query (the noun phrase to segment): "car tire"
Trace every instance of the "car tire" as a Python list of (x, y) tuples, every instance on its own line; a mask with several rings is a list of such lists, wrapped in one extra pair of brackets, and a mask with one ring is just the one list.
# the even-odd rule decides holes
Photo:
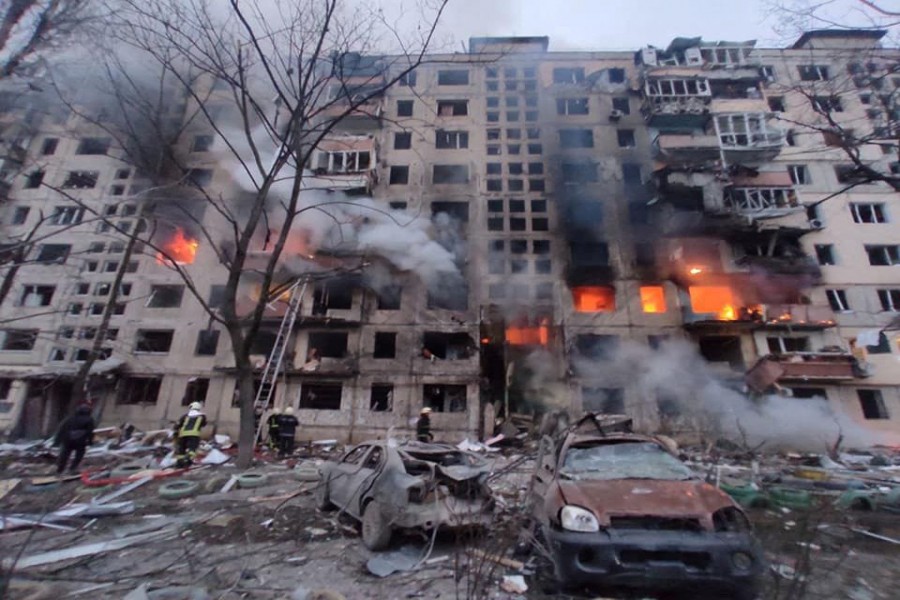
[(324, 477), (318, 481), (319, 482), (315, 489), (315, 493), (314, 495), (316, 508), (321, 511), (329, 511), (335, 508), (334, 504), (331, 502), (328, 487), (329, 482), (328, 478)]
[(376, 502), (372, 501), (367, 504), (364, 508), (362, 517), (361, 534), (362, 540), (364, 544), (369, 550), (378, 551), (386, 549), (389, 545), (392, 534), (391, 525), (386, 520)]

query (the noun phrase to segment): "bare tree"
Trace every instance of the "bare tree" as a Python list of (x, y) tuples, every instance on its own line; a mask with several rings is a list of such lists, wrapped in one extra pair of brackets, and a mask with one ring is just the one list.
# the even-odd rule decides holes
[[(123, 160), (136, 166), (149, 187), (143, 202), (157, 211), (146, 211), (144, 229), (122, 233), (147, 245), (175, 271), (212, 320), (226, 329), (231, 343), (240, 409), (239, 465), (248, 466), (254, 442), (254, 367), (250, 359), (251, 348), (272, 303), (297, 280), (279, 274), (283, 261), (297, 252), (290, 248), (296, 220), (306, 211), (328, 211), (317, 195), (311, 195), (308, 166), (317, 147), (349, 117), (380, 119), (380, 103), (386, 89), (398, 83), (424, 61), (447, 0), (422, 0), (418, 26), (401, 33), (381, 12), (335, 0), (248, 2), (209, 2), (202, 0), (122, 0), (104, 25), (106, 36), (116, 42), (115, 54), (106, 54), (104, 69), (112, 104), (98, 110), (85, 110), (82, 116), (109, 131), (123, 151)], [(179, 222), (193, 231), (197, 243), (212, 250), (223, 268), (224, 292), (221, 305), (212, 307), (196, 283), (191, 266), (172, 254), (159, 232)], [(214, 135), (219, 153), (219, 182), (227, 170), (231, 182), (220, 186), (201, 179), (185, 146), (198, 132)], [(242, 292), (249, 283), (261, 291), (250, 303)], [(261, 241), (267, 251), (261, 256), (252, 252)], [(71, 101), (71, 106), (92, 106), (82, 98)], [(386, 46), (399, 49), (389, 56), (378, 52)]]
[(89, 0), (8, 0), (0, 11), (0, 80), (16, 74), (26, 75), (45, 53), (58, 49), (89, 19)]

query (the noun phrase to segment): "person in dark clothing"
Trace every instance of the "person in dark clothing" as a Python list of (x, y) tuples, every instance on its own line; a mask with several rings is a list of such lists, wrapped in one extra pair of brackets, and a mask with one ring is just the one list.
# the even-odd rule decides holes
[(188, 413), (180, 418), (174, 429), (176, 437), (176, 466), (180, 468), (188, 467), (193, 463), (193, 459), (200, 444), (200, 434), (203, 427), (208, 423), (200, 403), (195, 402), (190, 405)]
[(294, 453), (295, 436), (296, 430), (299, 425), (299, 421), (293, 414), (293, 408), (289, 406), (284, 409), (283, 414), (279, 414), (276, 419), (277, 427), (279, 456), (283, 458)]
[(421, 409), (419, 418), (416, 425), (416, 439), (421, 442), (430, 442), (433, 440), (433, 436), (431, 432), (430, 414), (432, 411), (430, 407), (425, 407)]
[(278, 407), (274, 407), (270, 415), (267, 420), (268, 434), (268, 447), (273, 450), (278, 449), (280, 441), (279, 432), (279, 419), (281, 415), (281, 409)]
[(55, 437), (55, 442), (60, 448), (57, 464), (57, 474), (63, 474), (70, 456), (74, 451), (74, 458), (70, 467), (70, 472), (76, 472), (79, 465), (84, 456), (87, 446), (93, 442), (93, 434), (95, 427), (95, 423), (91, 415), (90, 406), (83, 404), (77, 407), (75, 414), (66, 419), (61, 425)]

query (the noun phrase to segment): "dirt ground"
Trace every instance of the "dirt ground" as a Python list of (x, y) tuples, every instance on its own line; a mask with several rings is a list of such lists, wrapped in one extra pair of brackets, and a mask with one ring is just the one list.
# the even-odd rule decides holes
[[(191, 472), (183, 478), (200, 482), (198, 494), (178, 501), (160, 498), (157, 491), (163, 481), (151, 481), (115, 501), (133, 500), (137, 509), (131, 514), (67, 522), (80, 528), (65, 532), (40, 527), (0, 532), (0, 558), (7, 561), (51, 551), (140, 534), (146, 539), (127, 548), (17, 570), (4, 597), (30, 600), (66, 598), (116, 599), (181, 598), (257, 599), (290, 598), (362, 599), (379, 598), (546, 598), (525, 573), (529, 589), (523, 596), (501, 590), (501, 578), (519, 571), (471, 556), (472, 549), (510, 556), (521, 516), (519, 509), (532, 464), (527, 461), (492, 481), (500, 503), (495, 527), (484, 534), (440, 535), (434, 540), (423, 534), (396, 538), (394, 553), (425, 560), (415, 570), (397, 572), (382, 578), (371, 574), (365, 565), (374, 555), (362, 546), (355, 523), (344, 515), (315, 510), (313, 496), (316, 482), (299, 482), (287, 465), (274, 463), (254, 469), (269, 474), (266, 486), (218, 493), (236, 469), (227, 465)], [(900, 546), (852, 532), (850, 526), (900, 539), (900, 515), (821, 509), (807, 512), (775, 510), (751, 511), (750, 516), (773, 564), (783, 573), (767, 575), (766, 599), (835, 598), (855, 600), (895, 599), (900, 585)], [(70, 502), (83, 502), (112, 490), (88, 488), (77, 481), (36, 488), (23, 482), (0, 501), (0, 513), (39, 513), (58, 509)], [(48, 473), (49, 463), (6, 461), (1, 478)], [(491, 456), (496, 473), (519, 456)]]

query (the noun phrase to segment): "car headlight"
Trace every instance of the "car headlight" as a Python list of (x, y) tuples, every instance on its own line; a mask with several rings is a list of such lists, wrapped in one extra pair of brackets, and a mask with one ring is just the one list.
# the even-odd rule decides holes
[(595, 532), (599, 531), (599, 524), (593, 513), (583, 508), (575, 506), (564, 506), (560, 513), (560, 520), (562, 528), (570, 531), (587, 532)]
[(743, 552), (736, 552), (732, 554), (732, 562), (735, 568), (740, 571), (749, 571), (753, 565), (753, 558), (750, 554)]

